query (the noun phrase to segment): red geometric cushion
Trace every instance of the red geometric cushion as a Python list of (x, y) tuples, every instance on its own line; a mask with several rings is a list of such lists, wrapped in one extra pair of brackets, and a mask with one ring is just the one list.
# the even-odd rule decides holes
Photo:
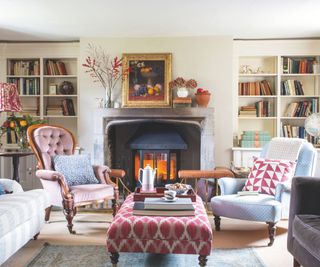
[(252, 169), (244, 186), (243, 191), (257, 191), (264, 194), (275, 195), (275, 190), (278, 183), (286, 181), (292, 179), (294, 172), (296, 163), (292, 161), (285, 160), (265, 159), (259, 158), (255, 158)]

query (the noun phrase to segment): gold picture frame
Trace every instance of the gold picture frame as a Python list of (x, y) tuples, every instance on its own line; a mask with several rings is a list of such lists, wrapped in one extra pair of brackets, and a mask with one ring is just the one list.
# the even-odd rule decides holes
[(123, 70), (129, 70), (127, 75), (124, 78), (122, 89), (122, 107), (143, 108), (148, 108), (171, 107), (171, 93), (169, 89), (169, 82), (171, 81), (172, 69), (172, 53), (153, 53), (151, 54), (123, 54)]

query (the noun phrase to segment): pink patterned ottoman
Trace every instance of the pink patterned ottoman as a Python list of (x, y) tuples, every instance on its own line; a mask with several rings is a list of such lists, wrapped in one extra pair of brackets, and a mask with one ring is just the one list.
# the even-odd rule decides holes
[(195, 216), (185, 217), (171, 217), (149, 216), (134, 216), (132, 213), (134, 203), (133, 200), (133, 194), (131, 194), (125, 200), (110, 226), (107, 235), (107, 250), (111, 253), (110, 257), (114, 267), (116, 266), (119, 258), (119, 252), (134, 252), (153, 253), (166, 254), (170, 253), (183, 254), (199, 254), (199, 266), (206, 266), (207, 258), (211, 251), (212, 235), (212, 230), (203, 204), (201, 198), (197, 196), (197, 200), (194, 204), (195, 210)]

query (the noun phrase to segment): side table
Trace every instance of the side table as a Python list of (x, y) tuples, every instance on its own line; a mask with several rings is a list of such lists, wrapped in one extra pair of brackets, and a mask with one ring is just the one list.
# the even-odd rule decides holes
[(18, 182), (19, 182), (20, 178), (19, 177), (19, 161), (20, 157), (23, 157), (28, 156), (34, 154), (31, 150), (27, 151), (11, 150), (7, 150), (9, 151), (1, 151), (0, 153), (0, 157), (11, 157), (12, 159), (13, 172), (13, 176), (12, 179)]

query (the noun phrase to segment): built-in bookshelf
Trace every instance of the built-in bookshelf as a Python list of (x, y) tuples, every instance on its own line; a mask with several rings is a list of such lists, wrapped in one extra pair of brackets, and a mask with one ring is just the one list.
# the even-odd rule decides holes
[(23, 108), (23, 111), (17, 115), (29, 114), (34, 117), (46, 120), (48, 123), (65, 127), (70, 130), (77, 136), (78, 116), (78, 86), (77, 63), (77, 58), (50, 58), (41, 57), (37, 58), (7, 58), (7, 82), (15, 83), (18, 89)]
[(258, 136), (262, 133), (268, 133), (270, 137), (281, 136), (306, 138), (311, 142), (316, 143), (315, 139), (307, 135), (304, 129), (304, 122), (306, 117), (315, 112), (319, 112), (319, 102), (320, 90), (319, 86), (320, 70), (319, 66), (320, 58), (318, 55), (310, 55), (306, 56), (302, 55), (292, 56), (279, 55), (275, 56), (263, 56), (239, 57), (238, 91), (237, 104), (238, 108), (237, 131), (236, 129), (238, 141), (245, 131), (251, 131), (255, 133), (254, 138)]

